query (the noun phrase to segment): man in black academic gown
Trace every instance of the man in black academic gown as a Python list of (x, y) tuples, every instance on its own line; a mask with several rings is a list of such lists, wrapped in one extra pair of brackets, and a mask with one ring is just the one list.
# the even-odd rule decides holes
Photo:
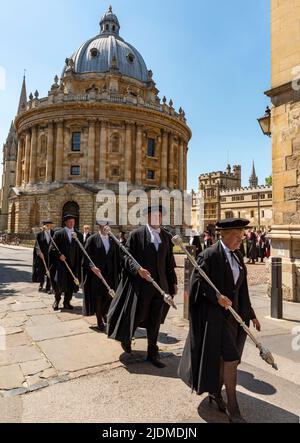
[(124, 269), (122, 281), (119, 286), (116, 296), (112, 302), (108, 316), (108, 337), (120, 341), (125, 352), (131, 353), (131, 341), (138, 327), (146, 328), (148, 339), (148, 360), (157, 367), (162, 368), (166, 367), (159, 358), (159, 350), (157, 344), (160, 326), (164, 321), (170, 307), (165, 303), (162, 295), (153, 286), (149, 281), (150, 275), (166, 293), (172, 296), (177, 295), (177, 279), (175, 271), (175, 262), (170, 234), (161, 228), (163, 211), (163, 206), (147, 208), (148, 225), (135, 230), (130, 235), (126, 247), (141, 267), (138, 267), (132, 259), (124, 255), (123, 262)]
[[(45, 290), (48, 294), (52, 294), (52, 283), (54, 276), (54, 266), (50, 262), (49, 251), (51, 243), (51, 238), (54, 233), (52, 229), (53, 225), (52, 221), (44, 221), (42, 230), (38, 233), (36, 237), (36, 241), (34, 249), (33, 266), (33, 275), (32, 279), (34, 283), (40, 283), (39, 292), (43, 291), (45, 280), (46, 275), (46, 290)], [(50, 279), (47, 275), (47, 271), (45, 265), (46, 265), (50, 273)]]
[(199, 256), (203, 249), (202, 248), (201, 240), (199, 235), (195, 235), (190, 238), (190, 246), (195, 246), (196, 248), (196, 259)]
[[(251, 320), (255, 328), (260, 332), (260, 324), (252, 308), (249, 296), (247, 280), (247, 270), (244, 264), (244, 260), (239, 250), (241, 242), (244, 237), (244, 229), (249, 224), (248, 220), (240, 219), (229, 219), (217, 222), (217, 228), (221, 233), (221, 239), (218, 243), (207, 249), (198, 258), (199, 265), (223, 295), (218, 299), (215, 291), (195, 270), (192, 277), (189, 308), (190, 312), (190, 331), (179, 367), (179, 377), (199, 395), (208, 392), (210, 402), (214, 401), (222, 412), (227, 412), (231, 422), (238, 423), (245, 422), (240, 412), (236, 397), (237, 369), (241, 361), (247, 335), (228, 310), (231, 305), (238, 313), (248, 326)], [(226, 387), (227, 399), (227, 405), (223, 402), (222, 393), (223, 383)]]
[(99, 277), (101, 273), (112, 290), (116, 291), (119, 283), (121, 270), (120, 259), (119, 247), (104, 231), (107, 222), (98, 221), (99, 232), (88, 239), (86, 245), (85, 249), (91, 260), (86, 257), (84, 259), (84, 269), (85, 273), (84, 290), (84, 295), (83, 316), (92, 316), (96, 314), (97, 320), (97, 328), (92, 328), (102, 332), (106, 330), (105, 324), (107, 321), (107, 315), (112, 299), (111, 295)]
[[(71, 269), (74, 275), (80, 283), (81, 279), (82, 251), (74, 238), (72, 238), (72, 233), (76, 233), (79, 241), (83, 243), (83, 235), (75, 229), (75, 218), (72, 214), (64, 216), (65, 227), (62, 229), (56, 232), (53, 238), (54, 241), (51, 246), (51, 254), (52, 258), (55, 262), (56, 273), (55, 276), (55, 301), (53, 307), (55, 311), (59, 310), (59, 305), (63, 292), (64, 294), (64, 309), (69, 310), (73, 310), (73, 306), (71, 304), (73, 293), (77, 293), (79, 289), (74, 280), (65, 263), (67, 263)], [(57, 248), (53, 245), (55, 241)]]

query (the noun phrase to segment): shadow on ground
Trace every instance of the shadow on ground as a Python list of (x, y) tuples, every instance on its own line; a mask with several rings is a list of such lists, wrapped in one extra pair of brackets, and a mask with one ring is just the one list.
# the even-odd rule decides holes
[(180, 357), (173, 355), (168, 354), (168, 356), (164, 358), (163, 352), (161, 355), (163, 363), (166, 365), (166, 368), (162, 369), (157, 368), (150, 363), (146, 361), (147, 357), (147, 353), (140, 351), (133, 351), (132, 355), (126, 354), (125, 353), (120, 356), (120, 360), (130, 374), (134, 374), (149, 375), (160, 377), (173, 378), (178, 378), (178, 369)]
[[(282, 408), (242, 393), (238, 393), (238, 400), (242, 415), (248, 423), (299, 423), (299, 417), (292, 413)], [(229, 423), (227, 416), (223, 413), (219, 412), (215, 404), (210, 405), (207, 397), (199, 404), (198, 413), (201, 418), (208, 423)]]

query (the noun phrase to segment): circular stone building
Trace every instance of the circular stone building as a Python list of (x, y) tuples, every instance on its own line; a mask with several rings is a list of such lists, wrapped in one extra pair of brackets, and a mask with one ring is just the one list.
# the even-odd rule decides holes
[(120, 24), (111, 7), (100, 21), (100, 33), (87, 41), (67, 59), (60, 79), (56, 76), (47, 97), (41, 99), (37, 91), (21, 102), (14, 125), (17, 139), (17, 153), (15, 169), (15, 185), (7, 193), (8, 199), (7, 224), (9, 232), (28, 233), (45, 219), (52, 219), (56, 226), (60, 226), (64, 213), (76, 213), (78, 226), (85, 224), (94, 226), (97, 209), (97, 192), (106, 189), (118, 192), (120, 182), (128, 182), (128, 190), (141, 189), (147, 192), (153, 189), (163, 190), (186, 189), (188, 143), (191, 137), (191, 132), (186, 123), (184, 110), (175, 111), (172, 100), (167, 104), (166, 98), (160, 99), (152, 74), (138, 51), (119, 36)]

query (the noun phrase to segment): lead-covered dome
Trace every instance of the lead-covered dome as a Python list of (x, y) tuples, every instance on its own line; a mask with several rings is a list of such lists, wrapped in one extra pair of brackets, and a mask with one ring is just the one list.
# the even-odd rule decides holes
[(117, 17), (112, 11), (111, 5), (109, 9), (100, 22), (100, 34), (84, 43), (74, 54), (71, 58), (67, 59), (63, 74), (70, 68), (75, 74), (96, 73), (106, 73), (112, 69), (117, 70), (123, 75), (145, 82), (149, 81), (149, 76), (147, 67), (140, 53), (131, 45), (123, 40), (119, 35), (120, 25)]

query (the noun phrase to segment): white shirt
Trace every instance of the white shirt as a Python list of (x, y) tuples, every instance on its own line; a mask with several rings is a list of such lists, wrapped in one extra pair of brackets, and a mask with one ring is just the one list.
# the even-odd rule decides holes
[(46, 240), (48, 244), (49, 244), (51, 240), (50, 237), (50, 232), (46, 230), (45, 233)]
[(239, 278), (240, 274), (240, 267), (236, 259), (233, 257), (232, 252), (223, 242), (221, 239), (221, 243), (224, 250), (226, 254), (228, 260), (231, 267), (234, 281), (235, 285), (236, 284)]
[(160, 235), (161, 231), (161, 229), (155, 229), (151, 226), (148, 224), (147, 223), (147, 228), (151, 236), (151, 243), (153, 243), (157, 251), (159, 250), (159, 246), (162, 242)]
[(74, 232), (74, 228), (70, 229), (66, 227), (65, 228), (65, 229), (67, 233), (70, 243), (72, 242), (72, 235), (75, 231)]
[(110, 249), (110, 243), (109, 236), (105, 236), (101, 234), (100, 234), (102, 242), (105, 248), (106, 252), (107, 255)]
[(89, 233), (85, 233), (83, 234), (84, 242), (85, 242), (87, 237)]

